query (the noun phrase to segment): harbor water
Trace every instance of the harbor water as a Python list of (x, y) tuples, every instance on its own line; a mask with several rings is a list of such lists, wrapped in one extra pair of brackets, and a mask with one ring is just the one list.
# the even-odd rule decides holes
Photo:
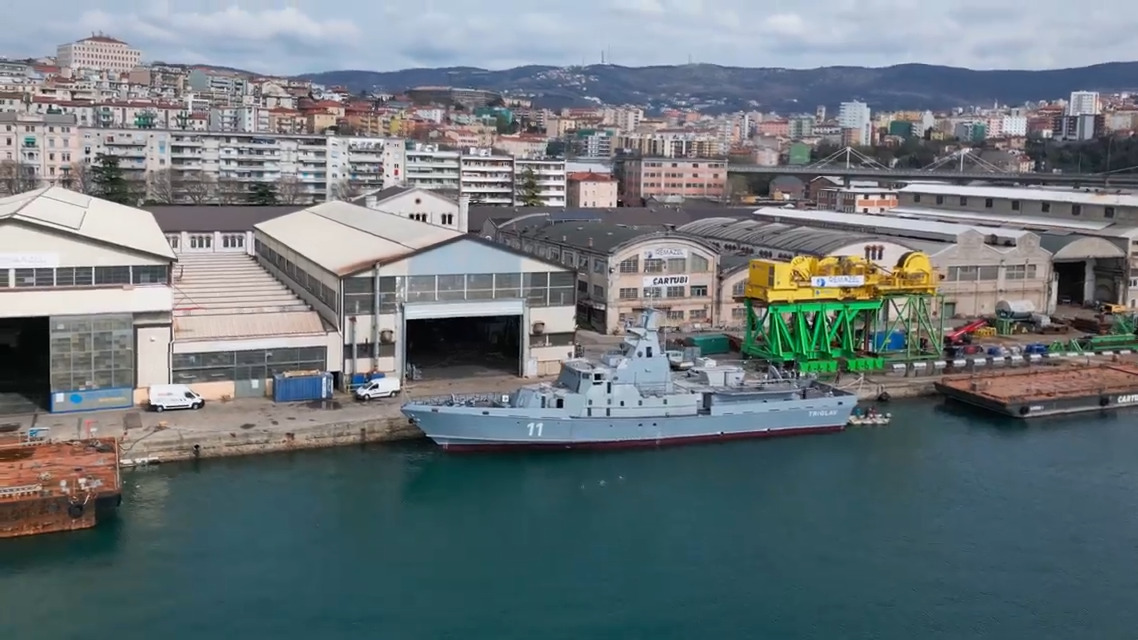
[(1138, 612), (1138, 412), (1017, 423), (929, 402), (893, 404), (893, 424), (836, 434), (639, 451), (454, 455), (423, 445), (361, 447), (138, 469), (124, 475), (124, 503), (117, 520), (89, 531), (0, 541), (0, 638), (71, 639), (321, 638), (600, 639), (778, 638), (789, 639), (1134, 638)]

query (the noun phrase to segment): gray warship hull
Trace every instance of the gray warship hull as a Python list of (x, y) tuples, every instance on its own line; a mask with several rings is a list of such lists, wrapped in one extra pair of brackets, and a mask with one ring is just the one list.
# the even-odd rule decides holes
[(431, 439), (445, 449), (469, 451), (525, 448), (532, 449), (617, 448), (651, 447), (748, 438), (756, 438), (842, 431), (857, 401), (851, 394), (776, 402), (777, 409), (757, 403), (754, 411), (746, 411), (744, 407), (735, 407), (738, 412), (722, 415), (699, 414), (676, 416), (634, 417), (573, 417), (550, 411), (532, 412), (510, 408), (470, 406), (441, 406), (409, 403), (402, 408), (403, 413)]

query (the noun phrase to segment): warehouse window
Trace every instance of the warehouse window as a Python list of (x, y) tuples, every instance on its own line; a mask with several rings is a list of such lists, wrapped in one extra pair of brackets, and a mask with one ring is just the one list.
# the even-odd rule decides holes
[(132, 284), (167, 284), (169, 281), (169, 267), (165, 265), (159, 266), (138, 266), (132, 267)]
[(621, 261), (619, 267), (620, 273), (639, 273), (639, 258), (635, 256)]
[(131, 284), (131, 279), (130, 268), (125, 266), (109, 266), (105, 267), (95, 267), (94, 272), (94, 285), (108, 285)]
[(619, 298), (625, 300), (633, 300), (638, 298), (639, 290), (635, 288), (620, 288), (619, 291)]
[(707, 258), (697, 254), (692, 254), (690, 262), (690, 271), (694, 273), (703, 273), (709, 271), (709, 262)]
[(172, 360), (172, 382), (184, 384), (204, 382), (244, 380), (263, 380), (280, 373), (295, 371), (314, 371), (327, 369), (326, 347), (303, 347), (265, 350), (226, 351), (174, 354)]
[(665, 261), (661, 259), (646, 259), (644, 262), (644, 273), (663, 273), (665, 266)]
[(1022, 280), (1026, 278), (1027, 272), (1027, 265), (1007, 265), (1005, 268), (1005, 278), (1009, 280)]
[(732, 297), (737, 298), (744, 297), (745, 293), (744, 294), (745, 286), (745, 281), (741, 281), (732, 286)]

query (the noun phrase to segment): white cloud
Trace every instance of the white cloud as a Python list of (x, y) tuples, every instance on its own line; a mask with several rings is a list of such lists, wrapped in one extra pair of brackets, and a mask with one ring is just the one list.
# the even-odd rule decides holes
[(910, 62), (989, 68), (1071, 67), (1133, 57), (1128, 36), (1138, 25), (1138, 14), (1121, 0), (1104, 0), (1090, 9), (1064, 0), (1039, 0), (1028, 9), (1014, 0), (961, 0), (940, 4), (903, 0), (580, 0), (563, 3), (534, 3), (530, 0), (425, 0), (378, 3), (361, 0), (289, 0), (287, 9), (265, 0), (231, 0), (228, 4), (193, 0), (153, 0), (140, 10), (138, 0), (54, 0), (51, 15), (79, 17), (45, 22), (36, 12), (17, 12), (6, 16), (2, 53), (11, 57), (53, 54), (54, 45), (99, 31), (127, 40), (144, 51), (145, 59), (211, 63), (271, 73), (290, 73), (347, 68), (385, 70), (421, 66), (477, 66), (497, 68), (527, 64), (575, 64), (598, 61), (604, 49), (610, 61), (623, 65), (679, 64), (691, 57), (699, 62), (787, 67), (842, 65), (882, 66)]

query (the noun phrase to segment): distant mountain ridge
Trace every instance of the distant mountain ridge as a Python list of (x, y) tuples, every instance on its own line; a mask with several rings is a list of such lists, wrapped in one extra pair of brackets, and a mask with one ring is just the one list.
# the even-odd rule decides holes
[(539, 96), (539, 102), (566, 104), (599, 101), (609, 104), (646, 104), (656, 107), (698, 106), (709, 111), (727, 111), (752, 108), (812, 112), (818, 104), (832, 108), (841, 102), (857, 99), (867, 102), (874, 109), (943, 109), (961, 106), (1000, 104), (1018, 105), (1028, 101), (1061, 98), (1076, 90), (1121, 91), (1138, 89), (1138, 62), (1112, 62), (1085, 67), (1051, 70), (980, 70), (919, 64), (906, 64), (877, 68), (835, 66), (812, 69), (750, 68), (700, 64), (673, 66), (626, 67), (614, 65), (594, 65), (579, 67), (525, 66), (497, 71), (470, 67), (423, 68), (384, 72), (345, 70), (298, 75), (324, 85), (343, 85), (354, 91), (379, 90), (396, 93), (415, 86), (442, 85), (527, 93)]

